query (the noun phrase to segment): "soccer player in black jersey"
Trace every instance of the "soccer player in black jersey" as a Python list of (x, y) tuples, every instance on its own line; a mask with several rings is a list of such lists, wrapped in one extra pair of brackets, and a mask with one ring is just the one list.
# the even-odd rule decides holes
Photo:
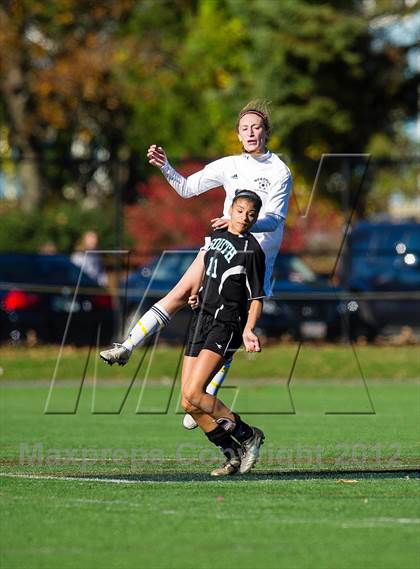
[(217, 397), (206, 392), (206, 387), (216, 371), (244, 343), (247, 352), (257, 352), (261, 350), (258, 338), (253, 329), (261, 313), (264, 293), (265, 256), (256, 238), (248, 231), (257, 219), (262, 201), (256, 193), (246, 190), (239, 190), (234, 197), (230, 211), (230, 219), (227, 229), (217, 229), (207, 241), (202, 284), (198, 296), (190, 297), (190, 304), (195, 309), (184, 359), (182, 375), (183, 409), (192, 416), (211, 442), (220, 448), (226, 457), (225, 464), (210, 473), (215, 476), (235, 474), (238, 470), (243, 474), (249, 471), (258, 459), (260, 447), (265, 439), (262, 431), (245, 423)]

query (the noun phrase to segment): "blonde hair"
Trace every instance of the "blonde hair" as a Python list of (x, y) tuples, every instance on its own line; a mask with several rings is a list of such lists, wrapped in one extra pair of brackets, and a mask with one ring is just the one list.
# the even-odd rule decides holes
[(253, 113), (260, 117), (263, 121), (267, 136), (267, 140), (269, 139), (271, 131), (271, 127), (270, 112), (269, 108), (270, 104), (270, 101), (265, 99), (254, 99), (250, 101), (239, 111), (236, 126), (236, 130), (240, 129), (239, 128), (239, 124), (240, 120), (244, 115), (249, 113)]

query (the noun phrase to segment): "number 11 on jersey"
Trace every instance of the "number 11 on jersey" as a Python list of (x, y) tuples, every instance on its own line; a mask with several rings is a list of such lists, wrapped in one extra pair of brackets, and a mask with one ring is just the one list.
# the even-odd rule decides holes
[(208, 268), (207, 267), (206, 275), (212, 278), (217, 278), (217, 267), (218, 259), (214, 257), (211, 257)]

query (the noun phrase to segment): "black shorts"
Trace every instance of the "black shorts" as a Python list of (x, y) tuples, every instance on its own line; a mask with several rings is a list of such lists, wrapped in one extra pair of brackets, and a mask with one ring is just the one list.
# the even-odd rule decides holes
[(240, 322), (224, 322), (215, 320), (213, 315), (197, 310), (194, 314), (192, 320), (185, 353), (186, 356), (197, 357), (202, 349), (207, 349), (220, 355), (226, 358), (230, 357), (242, 344), (242, 327)]

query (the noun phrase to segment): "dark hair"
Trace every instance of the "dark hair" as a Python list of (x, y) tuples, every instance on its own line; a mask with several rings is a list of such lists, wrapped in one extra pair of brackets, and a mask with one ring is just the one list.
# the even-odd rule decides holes
[(236, 130), (239, 131), (239, 123), (242, 117), (247, 114), (250, 113), (256, 114), (258, 116), (263, 120), (263, 124), (265, 129), (268, 141), (271, 131), (271, 124), (269, 110), (269, 101), (264, 100), (260, 99), (256, 99), (251, 101), (241, 109), (238, 115), (236, 126)]
[(244, 189), (238, 189), (240, 190), (236, 190), (235, 195), (232, 202), (232, 206), (238, 199), (245, 199), (249, 201), (253, 202), (258, 212), (259, 212), (262, 206), (262, 201), (260, 197), (254, 192), (250, 190)]

